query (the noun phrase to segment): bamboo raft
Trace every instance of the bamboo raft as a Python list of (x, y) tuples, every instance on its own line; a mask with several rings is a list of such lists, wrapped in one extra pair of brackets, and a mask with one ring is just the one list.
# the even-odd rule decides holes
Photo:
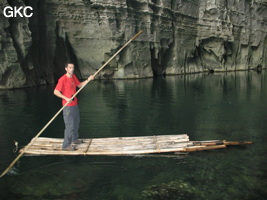
[[(122, 137), (104, 138), (82, 139), (83, 143), (75, 146), (79, 150), (73, 151), (66, 151), (62, 150), (62, 145), (63, 139), (39, 137), (34, 142), (25, 152), (25, 155), (118, 155), (116, 156), (125, 155), (137, 155), (150, 154), (169, 153), (173, 153), (177, 154), (187, 152), (199, 151), (206, 150), (226, 148), (229, 145), (241, 145), (250, 144), (253, 142), (236, 142), (221, 140), (199, 141), (190, 141), (188, 135), (184, 134), (180, 135), (163, 135), (153, 136), (131, 137)], [(21, 153), (27, 146), (20, 150)]]

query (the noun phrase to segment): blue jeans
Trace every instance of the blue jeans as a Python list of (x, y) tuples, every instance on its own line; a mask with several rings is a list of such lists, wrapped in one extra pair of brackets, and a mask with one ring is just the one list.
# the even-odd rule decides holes
[(70, 146), (72, 142), (78, 140), (79, 135), (78, 131), (80, 122), (80, 118), (79, 109), (78, 105), (74, 106), (66, 106), (63, 110), (63, 116), (65, 124), (64, 139), (62, 148), (65, 148)]

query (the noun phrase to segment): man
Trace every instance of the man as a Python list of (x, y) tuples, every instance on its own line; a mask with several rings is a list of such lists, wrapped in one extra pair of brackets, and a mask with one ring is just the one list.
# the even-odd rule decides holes
[(63, 106), (68, 102), (67, 106), (63, 109), (63, 114), (65, 125), (64, 139), (62, 147), (63, 150), (69, 151), (73, 151), (78, 150), (71, 144), (78, 144), (82, 143), (82, 140), (78, 140), (79, 135), (78, 132), (80, 121), (80, 119), (77, 96), (72, 101), (72, 97), (76, 92), (76, 87), (80, 88), (84, 85), (91, 80), (94, 80), (94, 76), (92, 75), (86, 80), (82, 82), (80, 82), (74, 74), (74, 64), (69, 62), (65, 66), (66, 74), (64, 75), (59, 79), (54, 91), (54, 94), (58, 97), (62, 99), (62, 104)]

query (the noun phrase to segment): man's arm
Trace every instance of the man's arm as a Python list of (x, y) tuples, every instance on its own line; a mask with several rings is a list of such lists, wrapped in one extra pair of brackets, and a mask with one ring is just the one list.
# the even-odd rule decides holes
[(79, 84), (78, 86), (79, 88), (83, 87), (86, 83), (92, 80), (94, 80), (94, 76), (92, 75), (84, 81)]
[(55, 95), (60, 98), (64, 99), (68, 102), (72, 101), (72, 99), (70, 98), (68, 98), (65, 96), (59, 91), (55, 89), (54, 91), (54, 95)]

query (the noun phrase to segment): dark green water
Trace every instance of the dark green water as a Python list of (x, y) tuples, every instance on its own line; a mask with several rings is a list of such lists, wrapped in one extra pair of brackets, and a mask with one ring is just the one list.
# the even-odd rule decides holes
[[(191, 140), (208, 140), (217, 139), (254, 141), (254, 144), (243, 147), (232, 147), (227, 149), (192, 153), (186, 156), (166, 158), (160, 157), (119, 157), (97, 156), (46, 156), (22, 157), (12, 170), (0, 180), (0, 199), (39, 199), (100, 200), (104, 199), (113, 200), (204, 199), (219, 200), (237, 199), (267, 199), (267, 132), (267, 103), (267, 73), (243, 72), (238, 73), (200, 74), (141, 80), (95, 81), (89, 84), (79, 95), (81, 118), (80, 136), (84, 138), (175, 134), (188, 134)], [(24, 89), (8, 91), (0, 91), (0, 167), (1, 173), (17, 155), (13, 153), (14, 144), (13, 140), (18, 141), (20, 146), (26, 145), (40, 130), (61, 107), (60, 100), (52, 94), (53, 86), (48, 87)], [(42, 135), (46, 137), (63, 137), (64, 124), (61, 114)]]

